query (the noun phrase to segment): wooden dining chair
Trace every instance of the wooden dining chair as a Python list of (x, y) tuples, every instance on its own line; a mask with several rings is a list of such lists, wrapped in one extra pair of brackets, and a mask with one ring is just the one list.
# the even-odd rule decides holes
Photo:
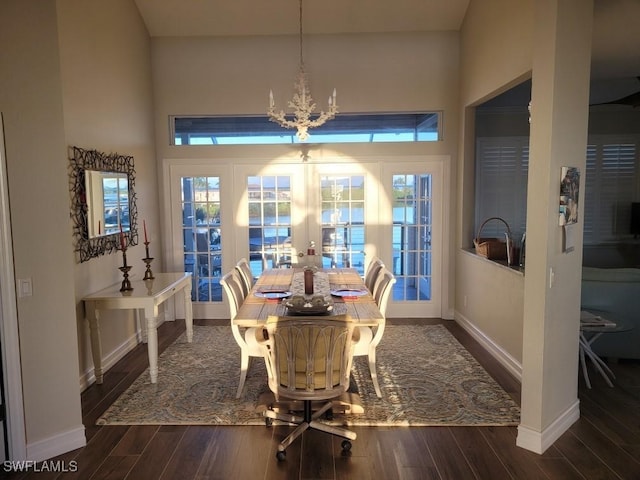
[(389, 297), (396, 279), (390, 270), (383, 267), (379, 273), (377, 281), (374, 286), (373, 291), (374, 299), (383, 317), (379, 324), (375, 327), (363, 326), (359, 327), (360, 340), (355, 347), (354, 356), (367, 356), (370, 373), (376, 394), (380, 399), (382, 395), (377, 376), (376, 363), (376, 348), (382, 338), (384, 332), (386, 321), (386, 311)]
[(341, 427), (329, 425), (318, 420), (325, 414), (332, 415), (336, 399), (347, 392), (349, 386), (354, 344), (358, 341), (354, 324), (348, 314), (329, 317), (324, 316), (314, 317), (304, 316), (284, 317), (270, 316), (258, 341), (263, 347), (269, 387), (275, 399), (263, 413), (268, 427), (274, 419), (298, 425), (278, 446), (276, 456), (279, 461), (286, 458), (286, 448), (307, 429), (316, 429), (345, 438), (341, 444), (343, 451), (350, 451), (351, 441), (356, 439), (356, 433)]
[(252, 271), (249, 263), (246, 258), (242, 258), (236, 263), (235, 269), (239, 272), (242, 282), (243, 290), (245, 298), (249, 293), (254, 283), (254, 279)]
[(373, 289), (380, 273), (381, 269), (385, 267), (384, 263), (383, 263), (378, 256), (374, 256), (368, 265), (364, 281), (365, 285), (369, 291), (373, 294)]
[(235, 268), (223, 276), (220, 281), (226, 295), (229, 305), (231, 330), (236, 341), (240, 347), (241, 351), (241, 367), (240, 378), (236, 398), (241, 397), (248, 370), (250, 366), (250, 361), (252, 357), (263, 357), (263, 352), (256, 340), (256, 328), (247, 328), (242, 331), (233, 321), (237, 314), (239, 308), (245, 298), (242, 281), (238, 272)]

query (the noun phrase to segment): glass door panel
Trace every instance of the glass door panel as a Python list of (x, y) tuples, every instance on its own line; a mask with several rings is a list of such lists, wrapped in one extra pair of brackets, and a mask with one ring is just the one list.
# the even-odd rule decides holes
[(323, 267), (352, 267), (358, 269), (360, 274), (364, 276), (365, 214), (365, 175), (336, 175), (320, 175), (322, 249)]
[(220, 213), (221, 208), (220, 189), (220, 178), (216, 176), (181, 177), (182, 215), (182, 232), (184, 255), (184, 271), (192, 273), (193, 282), (192, 295), (192, 300), (198, 302), (217, 302), (222, 301), (222, 291), (219, 282), (222, 272), (222, 227)]
[(390, 212), (389, 224), (391, 229), (385, 230), (382, 243), (384, 249), (380, 255), (387, 266), (393, 271), (396, 281), (387, 309), (387, 315), (394, 317), (441, 317), (443, 288), (442, 271), (443, 246), (442, 241), (442, 222), (443, 160), (426, 160), (418, 162), (406, 162), (388, 163), (383, 167), (381, 176), (386, 194), (380, 210)]
[(393, 204), (392, 247), (393, 255), (393, 272), (397, 279), (392, 298), (397, 301), (431, 300), (432, 296), (432, 273), (431, 264), (432, 250), (431, 239), (432, 199), (431, 174), (416, 175), (396, 174), (392, 178)]
[(252, 271), (254, 276), (258, 276), (266, 268), (290, 267), (292, 262), (291, 251), (292, 219), (291, 211), (292, 207), (291, 177), (287, 175), (272, 175), (258, 176), (247, 176), (247, 192), (248, 196), (247, 211), (249, 226), (249, 258)]

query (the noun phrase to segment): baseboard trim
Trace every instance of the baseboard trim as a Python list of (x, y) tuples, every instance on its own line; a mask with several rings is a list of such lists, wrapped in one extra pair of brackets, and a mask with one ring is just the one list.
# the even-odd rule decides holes
[(86, 446), (85, 428), (83, 424), (73, 429), (60, 433), (48, 438), (31, 443), (27, 445), (27, 459), (38, 462), (49, 459), (76, 449)]
[(579, 400), (577, 400), (554, 421), (551, 425), (540, 432), (534, 430), (521, 424), (517, 427), (518, 433), (515, 445), (538, 454), (542, 454), (579, 419), (580, 415), (579, 406)]
[[(103, 357), (102, 364), (103, 372), (105, 372), (120, 360), (140, 343), (141, 339), (141, 332), (138, 331), (128, 338), (116, 348)], [(95, 375), (94, 368), (92, 367), (84, 372), (80, 379), (80, 383), (81, 391), (83, 391), (94, 383), (95, 383)]]
[(491, 355), (512, 375), (521, 382), (522, 380), (522, 364), (519, 362), (477, 327), (468, 318), (456, 311), (453, 319), (478, 342), (482, 345), (485, 350)]
[[(139, 344), (143, 342), (144, 337), (141, 324), (137, 321), (138, 328), (135, 333), (128, 338), (113, 350), (103, 357), (102, 364), (103, 372), (105, 372), (114, 365)], [(79, 380), (81, 392), (85, 390), (95, 382), (95, 374), (93, 366), (82, 374)], [(166, 321), (168, 321), (163, 313), (158, 314), (157, 327), (158, 328)]]

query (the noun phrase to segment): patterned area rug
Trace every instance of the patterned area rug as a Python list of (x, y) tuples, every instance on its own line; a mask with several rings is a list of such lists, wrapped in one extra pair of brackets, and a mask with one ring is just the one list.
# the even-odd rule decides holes
[[(480, 425), (489, 426), (518, 425), (520, 413), (519, 407), (442, 325), (388, 325), (377, 351), (378, 375), (384, 398), (376, 398), (365, 357), (354, 358), (353, 382), (364, 408), (364, 414), (336, 415), (334, 422), (349, 425), (389, 426)], [(233, 425), (264, 425), (264, 418), (255, 410), (260, 394), (268, 391), (263, 359), (253, 359), (247, 378), (243, 398), (235, 399), (239, 375), (240, 352), (228, 327), (212, 326), (194, 326), (194, 343), (187, 343), (184, 334), (160, 356), (158, 384), (150, 384), (148, 369), (117, 399), (97, 421), (97, 425), (180, 424)]]

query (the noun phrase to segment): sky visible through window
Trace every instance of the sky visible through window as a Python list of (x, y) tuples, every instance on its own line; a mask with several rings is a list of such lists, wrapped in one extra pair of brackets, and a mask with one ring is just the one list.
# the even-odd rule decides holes
[[(431, 113), (344, 115), (339, 116), (320, 127), (312, 129), (307, 143), (364, 143), (387, 142), (431, 142), (440, 140), (440, 112)], [(264, 144), (292, 144), (299, 143), (294, 129), (286, 129), (269, 121), (268, 117), (221, 117), (206, 116), (202, 117), (173, 117), (174, 145), (241, 145)]]

